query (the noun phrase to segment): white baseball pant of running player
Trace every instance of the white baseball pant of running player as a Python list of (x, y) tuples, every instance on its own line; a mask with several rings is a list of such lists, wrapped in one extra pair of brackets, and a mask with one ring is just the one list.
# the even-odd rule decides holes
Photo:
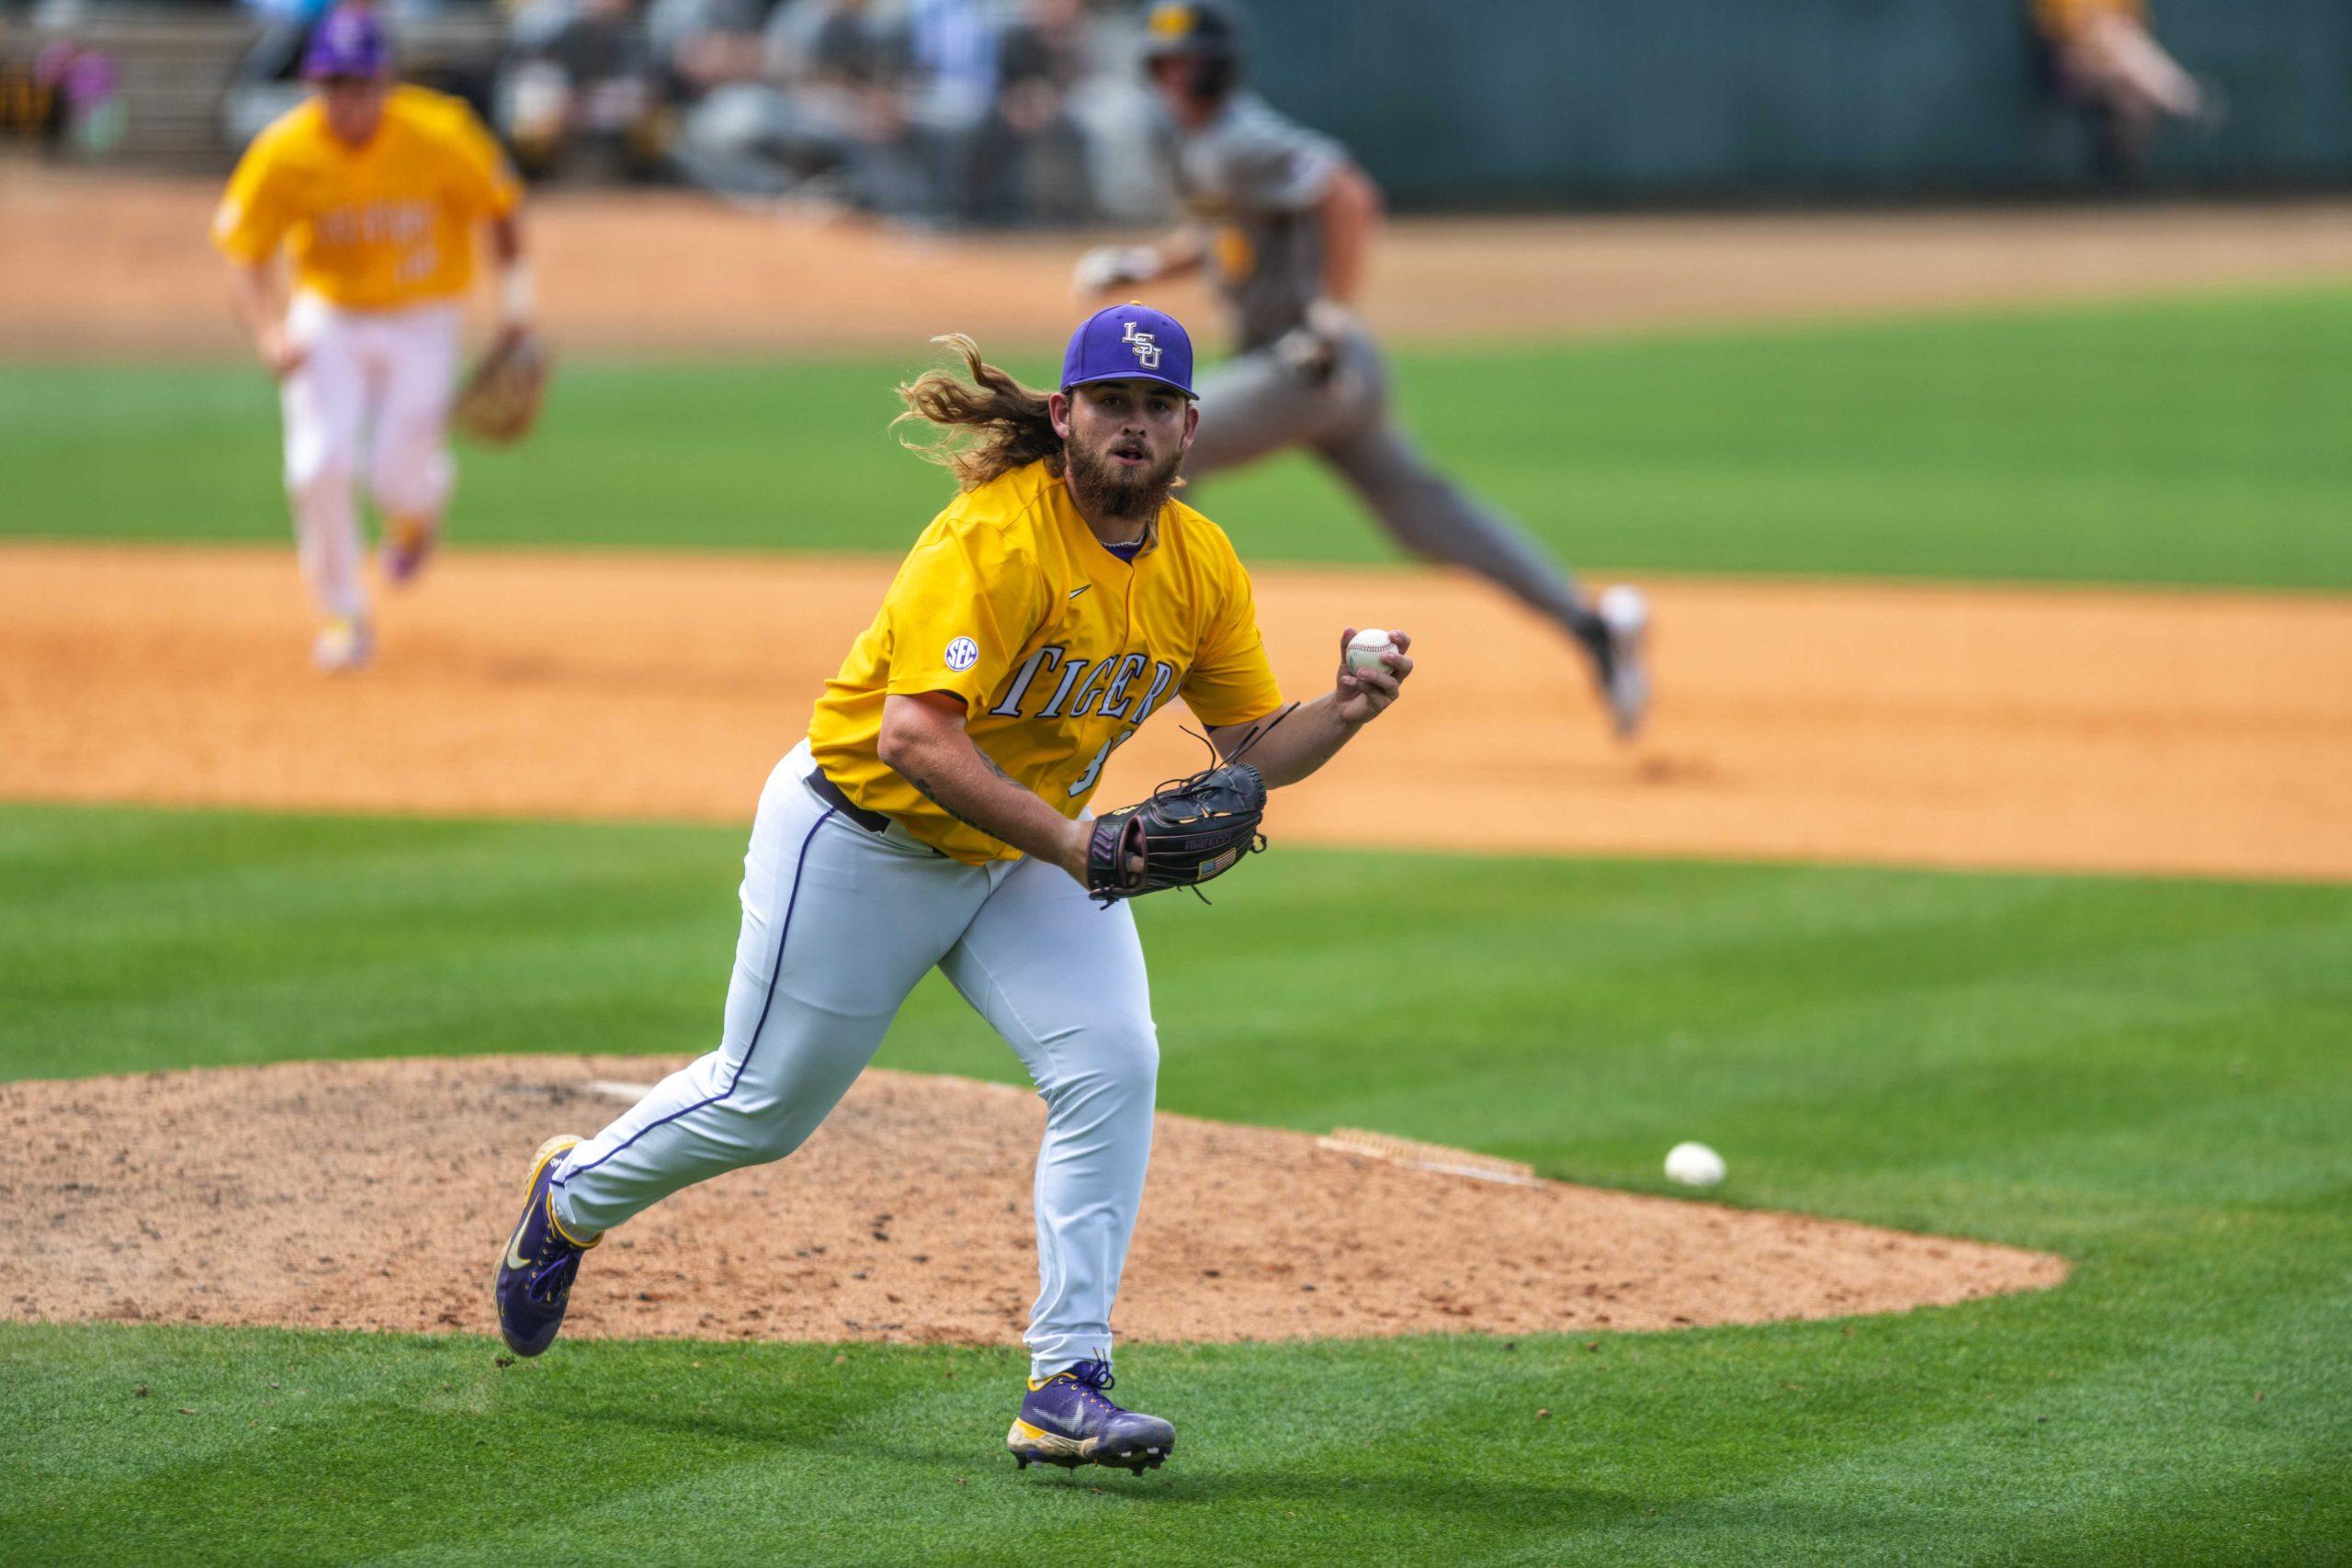
[(446, 434), (459, 352), (460, 310), (454, 301), (379, 311), (345, 310), (313, 294), (300, 294), (288, 308), (288, 334), (306, 351), (303, 362), (282, 384), (286, 484), (294, 514), (300, 561), (306, 583), (323, 615), (363, 617), (367, 610), (363, 547), (355, 491), (364, 471), (378, 509), (386, 515), (436, 519), (447, 505), (455, 476)]
[(1025, 1338), (1038, 1379), (1112, 1351), (1109, 1320), (1142, 1194), (1150, 1149), (1158, 1049), (1142, 950), (1128, 906), (1098, 907), (1061, 868), (1026, 858), (976, 868), (935, 853), (894, 825), (880, 834), (861, 827), (813, 794), (805, 782), (812, 767), (805, 742), (775, 769), (762, 795), (741, 887), (742, 920), (719, 1048), (660, 1083), (637, 1106), (571, 1153), (553, 1182), (555, 1215), (570, 1234), (586, 1236), (615, 1227), (678, 1189), (741, 1167), (780, 1159), (806, 1141), (870, 1061), (894, 1016), (917, 982), (934, 965), (1018, 1053), (1048, 1108), (1034, 1192), (1041, 1286)]

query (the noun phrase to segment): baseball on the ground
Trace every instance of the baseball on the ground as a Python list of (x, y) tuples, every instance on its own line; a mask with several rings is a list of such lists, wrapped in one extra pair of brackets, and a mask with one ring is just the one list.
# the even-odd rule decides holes
[(1728, 1169), (1723, 1157), (1710, 1146), (1698, 1142), (1682, 1142), (1668, 1152), (1664, 1164), (1665, 1172), (1669, 1179), (1683, 1185), (1700, 1188), (1714, 1187), (1724, 1179)]
[(1350, 673), (1383, 668), (1382, 656), (1392, 649), (1391, 635), (1387, 630), (1377, 628), (1365, 628), (1355, 633), (1347, 645), (1345, 655), (1345, 665)]

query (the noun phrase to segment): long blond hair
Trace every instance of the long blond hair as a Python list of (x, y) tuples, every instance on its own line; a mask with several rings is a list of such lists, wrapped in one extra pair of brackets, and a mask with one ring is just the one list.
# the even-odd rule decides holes
[(961, 490), (969, 491), (1014, 469), (1043, 459), (1057, 479), (1063, 473), (1064, 440), (1053, 428), (1046, 393), (1025, 386), (1005, 371), (984, 361), (974, 339), (956, 333), (931, 340), (964, 361), (964, 378), (946, 368), (933, 369), (895, 389), (908, 409), (892, 421), (892, 429), (910, 421), (927, 422), (936, 432), (926, 441), (902, 440), (909, 449), (953, 472)]

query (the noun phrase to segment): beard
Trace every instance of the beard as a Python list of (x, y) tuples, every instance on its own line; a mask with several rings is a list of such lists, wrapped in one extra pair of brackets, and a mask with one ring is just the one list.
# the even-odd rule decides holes
[(1073, 440), (1066, 445), (1066, 458), (1070, 486), (1082, 509), (1090, 517), (1127, 522), (1148, 522), (1157, 515), (1171, 490), (1185, 454), (1181, 446), (1161, 462), (1141, 468), (1125, 468), (1112, 460), (1110, 446), (1093, 447)]

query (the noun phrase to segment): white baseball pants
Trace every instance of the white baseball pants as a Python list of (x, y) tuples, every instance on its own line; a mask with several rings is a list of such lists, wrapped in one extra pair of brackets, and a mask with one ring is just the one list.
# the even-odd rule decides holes
[(314, 295), (301, 294), (288, 309), (288, 332), (307, 351), (303, 363), (282, 384), (286, 485), (292, 506), (300, 565), (306, 582), (323, 615), (357, 616), (365, 615), (364, 552), (354, 491), (364, 470), (379, 511), (388, 514), (436, 520), (447, 504), (455, 475), (446, 434), (459, 353), (460, 310), (457, 302), (438, 302), (396, 310), (363, 311), (341, 309)]
[(1037, 1378), (1111, 1353), (1110, 1316), (1140, 1202), (1151, 1145), (1158, 1047), (1141, 947), (1128, 907), (1100, 908), (1058, 867), (1026, 859), (973, 868), (929, 851), (895, 825), (879, 835), (852, 822), (806, 787), (811, 765), (805, 741), (772, 773), (761, 799), (740, 892), (742, 920), (719, 1048), (657, 1085), (637, 1106), (571, 1153), (554, 1183), (556, 1214), (567, 1231), (584, 1235), (615, 1227), (677, 1189), (741, 1167), (783, 1158), (808, 1137), (867, 1065), (911, 987), (935, 965), (1018, 1053), (1048, 1108), (1034, 1190), (1041, 1286), (1025, 1338)]

